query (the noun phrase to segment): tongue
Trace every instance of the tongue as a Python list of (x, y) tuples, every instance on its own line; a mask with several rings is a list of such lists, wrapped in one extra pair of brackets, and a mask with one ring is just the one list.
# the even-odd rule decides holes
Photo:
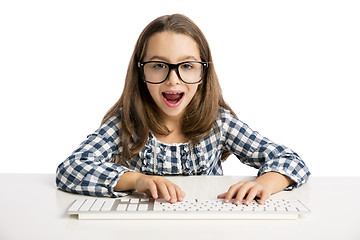
[(171, 101), (175, 101), (180, 99), (181, 98), (181, 94), (165, 94), (164, 92), (164, 96), (167, 100)]

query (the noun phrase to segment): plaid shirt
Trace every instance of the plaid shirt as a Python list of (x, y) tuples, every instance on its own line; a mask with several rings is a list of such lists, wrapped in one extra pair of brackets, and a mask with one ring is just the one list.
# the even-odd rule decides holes
[(58, 187), (65, 191), (88, 195), (118, 197), (126, 195), (130, 192), (115, 192), (114, 187), (122, 174), (128, 171), (137, 171), (145, 174), (168, 175), (223, 175), (221, 156), (224, 150), (231, 151), (242, 163), (259, 169), (258, 176), (271, 171), (277, 172), (289, 177), (296, 183), (285, 190), (290, 190), (303, 184), (308, 180), (310, 173), (306, 165), (296, 153), (284, 146), (276, 144), (252, 130), (245, 124), (232, 115), (228, 110), (219, 109), (216, 121), (209, 135), (202, 139), (192, 148), (188, 143), (174, 144), (165, 144), (160, 142), (150, 133), (146, 144), (136, 157), (128, 161), (123, 165), (115, 164), (110, 161), (116, 156), (121, 157), (122, 147), (120, 132), (118, 127), (119, 117), (112, 117), (107, 121), (94, 133), (89, 135), (85, 141), (63, 162), (57, 167), (56, 183)]

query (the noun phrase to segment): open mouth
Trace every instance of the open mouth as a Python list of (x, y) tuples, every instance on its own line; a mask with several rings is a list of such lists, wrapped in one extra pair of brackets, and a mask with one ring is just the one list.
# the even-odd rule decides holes
[(165, 101), (165, 103), (172, 107), (179, 105), (184, 96), (184, 92), (162, 92), (162, 95)]

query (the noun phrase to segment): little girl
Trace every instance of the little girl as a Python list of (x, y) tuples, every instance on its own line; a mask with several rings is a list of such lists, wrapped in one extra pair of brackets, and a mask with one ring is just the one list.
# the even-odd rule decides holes
[(233, 197), (236, 205), (241, 204), (243, 200), (247, 206), (256, 197), (261, 205), (269, 196), (286, 188), (288, 190), (303, 184), (308, 180), (310, 173), (305, 164), (296, 153), (284, 146), (278, 145), (251, 129), (237, 118), (235, 114), (223, 99), (219, 83), (215, 71), (209, 46), (201, 30), (188, 18), (182, 15), (177, 14), (157, 18), (146, 27), (139, 37), (129, 64), (122, 95), (118, 101), (106, 114), (99, 129), (92, 134), (63, 162), (58, 166), (56, 180), (57, 186), (63, 190), (86, 195), (120, 197), (129, 194), (130, 190), (135, 190), (149, 194), (155, 199), (161, 197), (172, 203), (183, 200), (186, 194), (175, 184), (163, 176), (168, 175), (222, 175), (222, 163), (230, 154), (234, 154), (242, 163), (259, 169), (258, 176), (254, 181), (243, 181), (230, 186), (228, 191), (217, 196), (228, 203)]

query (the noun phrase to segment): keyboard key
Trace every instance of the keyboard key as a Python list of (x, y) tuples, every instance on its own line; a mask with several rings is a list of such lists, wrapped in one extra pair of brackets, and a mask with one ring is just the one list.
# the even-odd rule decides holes
[(139, 204), (138, 211), (147, 211), (148, 209), (148, 204)]
[(267, 211), (273, 211), (271, 212), (275, 211), (275, 207), (272, 206), (268, 207), (267, 205), (266, 210)]
[(95, 200), (96, 199), (87, 199), (84, 204), (80, 207), (79, 211), (89, 211), (92, 205), (94, 204)]
[(128, 211), (136, 211), (138, 206), (137, 204), (129, 204), (127, 210)]
[(96, 200), (92, 207), (91, 206), (90, 211), (100, 211), (101, 208), (105, 201), (106, 200), (102, 200), (98, 199), (99, 200)]
[(299, 210), (295, 207), (287, 207), (287, 211), (292, 212), (296, 212)]
[(116, 211), (125, 211), (126, 210), (128, 205), (126, 204), (119, 204), (116, 209)]
[(135, 204), (139, 203), (139, 200), (141, 199), (135, 198), (134, 199), (130, 199), (130, 204), (133, 204), (131, 203)]
[(72, 212), (74, 211), (78, 211), (81, 206), (82, 206), (85, 201), (86, 200), (75, 200), (68, 210), (68, 211)]
[(256, 207), (252, 210), (255, 212), (264, 212), (265, 211), (265, 207)]
[(113, 199), (107, 199), (101, 209), (101, 211), (110, 211), (112, 207), (115, 202), (115, 200)]
[(285, 212), (288, 210), (284, 207), (276, 207), (276, 211), (281, 212)]

